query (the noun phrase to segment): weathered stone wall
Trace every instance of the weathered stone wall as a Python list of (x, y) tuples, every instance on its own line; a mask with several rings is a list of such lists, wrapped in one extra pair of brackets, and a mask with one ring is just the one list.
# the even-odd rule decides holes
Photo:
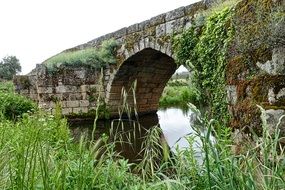
[[(285, 113), (285, 50), (284, 37), (285, 19), (284, 15), (285, 7), (284, 1), (258, 0), (247, 0), (239, 3), (235, 10), (235, 18), (233, 19), (235, 26), (236, 34), (234, 38), (235, 40), (229, 52), (230, 56), (230, 60), (227, 66), (226, 76), (228, 85), (227, 90), (230, 110), (232, 114), (231, 126), (234, 128), (252, 130), (260, 134), (262, 132), (260, 115), (261, 111), (256, 105), (262, 106), (267, 114), (266, 117), (269, 126), (272, 130), (276, 125), (280, 116)], [(285, 119), (283, 119), (280, 124), (282, 136), (285, 136)]]

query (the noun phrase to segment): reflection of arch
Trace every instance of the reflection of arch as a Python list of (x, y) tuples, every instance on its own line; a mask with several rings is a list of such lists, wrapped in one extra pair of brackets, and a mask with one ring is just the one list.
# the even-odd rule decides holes
[(121, 90), (123, 86), (128, 90), (131, 86), (135, 80), (137, 80), (136, 97), (137, 105), (137, 109), (138, 113), (144, 113), (157, 111), (159, 99), (164, 88), (166, 84), (171, 77), (177, 69), (177, 65), (175, 64), (174, 59), (165, 54), (158, 51), (150, 48), (146, 48), (138, 52), (132, 56), (125, 60), (116, 73), (111, 83), (109, 91), (106, 96), (107, 104), (110, 108), (112, 112), (116, 113), (117, 109), (121, 96)]

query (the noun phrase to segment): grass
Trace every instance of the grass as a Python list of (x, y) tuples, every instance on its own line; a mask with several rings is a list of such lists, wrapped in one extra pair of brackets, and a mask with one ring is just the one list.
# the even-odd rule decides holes
[(114, 54), (117, 46), (117, 42), (114, 40), (107, 40), (109, 41), (104, 41), (100, 47), (98, 48), (93, 47), (74, 51), (69, 51), (63, 52), (52, 57), (44, 62), (44, 63), (47, 67), (49, 71), (53, 71), (57, 69), (61, 66), (63, 65), (68, 66), (66, 65), (73, 66), (87, 66), (95, 68), (100, 68), (106, 65), (107, 64), (112, 64), (116, 63), (116, 60)]

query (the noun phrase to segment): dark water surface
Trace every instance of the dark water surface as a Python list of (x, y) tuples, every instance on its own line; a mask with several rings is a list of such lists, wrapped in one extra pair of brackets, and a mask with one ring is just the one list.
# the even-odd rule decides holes
[[(137, 119), (130, 120), (126, 119), (119, 120), (117, 119), (105, 121), (98, 121), (96, 125), (95, 139), (103, 135), (107, 135), (111, 139), (115, 139), (121, 143), (116, 143), (116, 152), (120, 152), (120, 155), (128, 159), (132, 162), (136, 162), (140, 160), (143, 155), (142, 150), (144, 145), (143, 143), (148, 134), (148, 130), (155, 126), (160, 126), (162, 133), (160, 136), (161, 139), (166, 141), (172, 152), (176, 153), (177, 150), (187, 148), (190, 146), (188, 140), (184, 137), (195, 134), (195, 131), (191, 128), (190, 123), (190, 118), (191, 112), (185, 112), (180, 109), (174, 108), (169, 108), (165, 110), (159, 110), (158, 113), (141, 116)], [(91, 139), (93, 127), (93, 121), (85, 122), (72, 122), (71, 120), (70, 125), (71, 132), (75, 140), (78, 141), (83, 134)], [(200, 139), (195, 139), (195, 144), (192, 146), (199, 151), (200, 144)]]

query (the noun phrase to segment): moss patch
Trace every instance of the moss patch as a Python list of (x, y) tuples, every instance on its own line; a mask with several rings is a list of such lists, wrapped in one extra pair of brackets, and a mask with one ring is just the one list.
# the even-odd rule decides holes
[(255, 131), (256, 133), (261, 134), (261, 121), (260, 116), (261, 112), (260, 111), (254, 102), (253, 103), (251, 99), (246, 99), (242, 101), (241, 101), (234, 107), (233, 112), (233, 116), (230, 122), (230, 126), (233, 128), (241, 128), (248, 132), (251, 130)]
[(141, 38), (141, 34), (139, 33), (132, 33), (134, 34), (130, 34), (126, 37), (125, 42), (125, 48), (129, 51), (133, 50), (133, 48), (136, 42), (137, 43)]

